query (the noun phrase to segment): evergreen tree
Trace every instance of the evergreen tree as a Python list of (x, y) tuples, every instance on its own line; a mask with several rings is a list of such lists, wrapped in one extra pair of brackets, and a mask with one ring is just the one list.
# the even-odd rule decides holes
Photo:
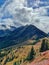
[(20, 62), (18, 60), (16, 63), (15, 61), (13, 65), (20, 65)]
[(40, 52), (43, 52), (49, 49), (48, 46), (48, 40), (47, 39), (43, 39), (42, 42), (40, 50)]
[(16, 65), (16, 63), (15, 61), (13, 65)]
[(27, 61), (28, 59), (29, 61), (35, 58), (35, 52), (33, 47), (32, 47), (30, 52), (27, 57)]

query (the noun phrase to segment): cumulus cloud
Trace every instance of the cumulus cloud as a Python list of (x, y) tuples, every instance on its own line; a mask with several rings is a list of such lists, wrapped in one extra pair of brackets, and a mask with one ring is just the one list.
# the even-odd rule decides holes
[[(45, 2), (41, 0), (7, 0), (4, 4), (0, 9), (0, 29), (2, 29), (1, 25), (4, 24), (6, 27), (7, 28), (9, 29), (11, 25), (12, 26), (18, 27), (23, 25), (30, 24), (34, 25), (40, 29), (47, 33), (49, 32), (49, 16), (47, 16), (48, 12), (47, 14), (47, 9), (49, 9), (49, 5), (46, 4), (49, 3), (48, 1), (45, 1)], [(44, 3), (44, 7), (43, 5)], [(41, 7), (41, 5), (42, 5), (42, 6)], [(42, 28), (41, 29), (41, 27), (42, 27)]]

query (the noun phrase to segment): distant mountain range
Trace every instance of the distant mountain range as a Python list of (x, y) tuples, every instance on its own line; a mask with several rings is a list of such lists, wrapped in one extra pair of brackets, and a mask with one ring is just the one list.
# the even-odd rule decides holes
[[(11, 32), (17, 28), (13, 26), (10, 26), (10, 29), (5, 28), (1, 29), (0, 30), (0, 37), (3, 37), (9, 35), (11, 33), (13, 33)], [(2, 24), (2, 28), (4, 26), (5, 27), (7, 26), (3, 25)]]
[[(33, 25), (25, 25), (27, 26), (22, 26), (18, 28), (14, 28), (16, 29), (14, 31), (4, 30), (5, 31), (1, 30), (0, 31), (0, 48), (4, 48), (10, 46), (20, 43), (26, 41), (30, 39), (39, 39), (45, 37), (47, 37), (47, 34), (44, 32), (40, 30), (36, 27)], [(1, 36), (1, 33), (2, 35), (4, 31), (4, 35)]]

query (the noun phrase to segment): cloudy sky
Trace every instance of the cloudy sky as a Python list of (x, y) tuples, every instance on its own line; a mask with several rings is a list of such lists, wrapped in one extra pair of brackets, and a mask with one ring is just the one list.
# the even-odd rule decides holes
[(20, 26), (30, 24), (34, 25), (40, 29), (47, 33), (49, 32), (49, 0), (0, 0), (0, 29), (8, 29), (6, 28), (10, 29), (11, 26), (19, 27)]

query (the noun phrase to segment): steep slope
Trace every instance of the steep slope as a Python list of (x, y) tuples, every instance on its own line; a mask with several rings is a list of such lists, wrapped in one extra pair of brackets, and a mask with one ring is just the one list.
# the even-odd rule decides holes
[(42, 64), (47, 65), (49, 65), (49, 49), (48, 51), (42, 52), (40, 57), (39, 55), (34, 61), (29, 64), (30, 65), (44, 65)]
[(10, 33), (9, 34), (9, 35), (2, 37), (0, 37), (0, 48), (3, 48), (9, 46), (15, 45), (15, 44), (23, 42), (30, 39), (37, 39), (42, 38), (47, 36), (47, 34), (37, 28), (33, 25), (25, 25), (27, 26), (22, 26), (16, 29)]

